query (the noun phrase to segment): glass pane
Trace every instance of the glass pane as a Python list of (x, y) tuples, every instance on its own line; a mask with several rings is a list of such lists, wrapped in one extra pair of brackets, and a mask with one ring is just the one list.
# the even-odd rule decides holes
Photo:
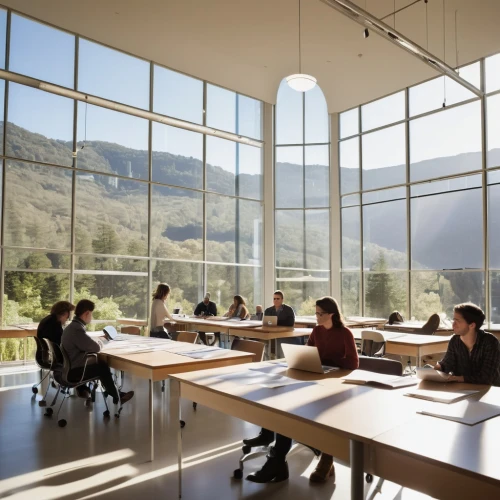
[(237, 132), (238, 134), (260, 140), (262, 139), (262, 117), (263, 105), (261, 101), (245, 96), (237, 94), (238, 106), (238, 127)]
[(301, 271), (277, 269), (276, 288), (281, 290), (284, 294), (284, 302), (292, 307), (297, 315), (314, 315), (315, 311), (315, 303), (318, 298), (326, 295), (330, 295), (330, 272)]
[(481, 174), (467, 176), (419, 184), (411, 186), (410, 191), (411, 197), (425, 196), (431, 194), (445, 193), (453, 191), (460, 191), (472, 188), (482, 188), (482, 178)]
[(306, 269), (320, 269), (325, 270), (330, 269), (330, 223), (329, 210), (305, 210), (305, 233), (306, 255)]
[(363, 170), (362, 185), (364, 190), (373, 189), (404, 183), (406, 182), (406, 158), (405, 135), (405, 124), (395, 126), (372, 133), (367, 134), (362, 137), (362, 162)]
[[(13, 13), (11, 19), (9, 71), (22, 74), (70, 88), (74, 88), (74, 70), (75, 36)], [(5, 54), (4, 45), (1, 52)]]
[(148, 136), (148, 121), (134, 116), (79, 102), (78, 107), (78, 130), (77, 134), (78, 144), (78, 167), (84, 169), (110, 173), (132, 178), (149, 179)]
[(231, 263), (236, 262), (236, 199), (222, 196), (206, 194), (206, 244), (207, 260), (220, 262)]
[(405, 269), (407, 265), (406, 200), (399, 200), (363, 206), (363, 265), (365, 270), (383, 272), (394, 269)]
[(329, 207), (330, 203), (329, 194), (329, 146), (305, 146), (305, 205), (307, 208), (324, 207)]
[(237, 288), (240, 294), (245, 298), (246, 304), (249, 310), (250, 314), (254, 314), (256, 311), (256, 305), (266, 306), (263, 302), (263, 294), (262, 289), (263, 285), (262, 276), (263, 272), (261, 267), (244, 267), (238, 266), (236, 269), (236, 276)]
[(237, 150), (236, 143), (231, 141), (218, 138), (211, 136), (206, 136), (207, 189), (223, 194), (235, 195), (236, 155)]
[(485, 59), (485, 88), (487, 93), (500, 89), (500, 53)]
[(79, 43), (79, 57), (78, 90), (97, 96), (144, 109), (149, 109), (150, 63), (146, 61), (90, 41), (80, 38)]
[(355, 269), (361, 269), (361, 248), (360, 243), (361, 221), (361, 215), (359, 205), (358, 207), (344, 208), (341, 211), (342, 237), (341, 241), (342, 247), (342, 270)]
[(152, 255), (156, 257), (174, 259), (203, 260), (203, 194), (197, 192), (181, 189), (177, 189), (152, 185), (151, 218), (151, 235)]
[(345, 207), (354, 206), (360, 205), (360, 195), (358, 194), (352, 194), (354, 195), (349, 195), (341, 197), (341, 207)]
[(175, 307), (181, 307), (184, 314), (193, 314), (195, 307), (202, 299), (204, 295), (203, 282), (203, 265), (199, 263), (185, 262), (173, 262), (162, 260), (152, 260), (152, 266), (153, 288), (160, 282), (167, 282), (171, 287), (171, 291), (167, 302), (167, 306), (171, 312)]
[[(6, 33), (7, 15), (7, 11), (4, 9), (0, 9), (0, 68), (5, 69), (6, 44)], [(12, 56), (12, 44), (11, 46), (11, 58)]]
[(125, 180), (114, 177), (83, 173), (78, 173), (76, 179), (76, 204), (75, 247), (77, 252), (118, 255), (135, 255), (140, 256), (147, 255), (148, 227), (148, 187), (146, 183), (129, 180)]
[(496, 271), (494, 272), (490, 272), (490, 327), (498, 329), (500, 326), (500, 272)]
[[(66, 273), (9, 271), (5, 270), (5, 289), (3, 317), (4, 324), (10, 325), (18, 323), (37, 322), (48, 315), (53, 304), (60, 300), (69, 300), (70, 276)], [(36, 269), (43, 257), (43, 255), (29, 258), (32, 269)], [(43, 261), (43, 267), (49, 264)]]
[(488, 186), (488, 194), (487, 198), (488, 202), (488, 229), (489, 251), (489, 266), (493, 269), (500, 269), (500, 254), (499, 250), (500, 246), (500, 184)]
[(498, 166), (500, 166), (500, 94), (486, 98), (487, 137), (487, 168)]
[(350, 272), (348, 273), (341, 273), (342, 280), (341, 283), (341, 309), (344, 317), (355, 316), (361, 315), (360, 304), (359, 297), (360, 299), (360, 273), (354, 273)]
[(157, 182), (201, 189), (203, 185), (203, 135), (193, 132), (153, 122), (152, 153), (152, 181)]
[(72, 100), (14, 83), (9, 83), (8, 121), (6, 143), (6, 154), (14, 157), (66, 166), (73, 166), (73, 116), (74, 106)]
[(236, 116), (237, 112), (236, 93), (207, 83), (207, 126), (234, 133), (236, 132)]
[(229, 308), (229, 307), (233, 302), (233, 296), (239, 293), (236, 284), (236, 271), (235, 266), (207, 264), (207, 279), (208, 281), (206, 289), (211, 293), (211, 300), (217, 304), (218, 314), (223, 315)]
[(362, 106), (361, 109), (362, 131), (365, 131), (391, 124), (405, 119), (405, 91), (401, 91), (397, 93)]
[(320, 87), (316, 85), (313, 89), (305, 93), (305, 143), (325, 143), (329, 142), (329, 118), (326, 100)]
[(262, 187), (263, 177), (262, 156), (263, 150), (260, 148), (241, 144), (237, 144), (238, 160), (238, 177), (239, 191), (238, 195), (244, 197), (258, 199), (262, 199)]
[[(369, 273), (364, 273), (365, 308), (364, 315), (369, 317), (388, 318), (391, 313), (396, 310), (402, 312), (403, 317), (407, 310), (407, 274), (404, 272), (371, 272)], [(384, 267), (381, 265), (373, 267), (377, 271), (383, 271)]]
[(203, 120), (203, 81), (188, 76), (156, 65), (154, 67), (153, 111), (158, 113), (194, 123), (202, 124)]
[(7, 161), (5, 182), (8, 187), (5, 191), (4, 240), (4, 245), (59, 249), (70, 249), (71, 243), (71, 216), (72, 172), (65, 169), (19, 162)]
[(340, 114), (340, 139), (354, 135), (359, 134), (359, 108), (355, 108), (348, 111), (344, 112)]
[(5, 256), (4, 265), (7, 270), (15, 270), (17, 269), (45, 271), (50, 270), (70, 270), (71, 266), (71, 259), (69, 254), (47, 252), (20, 250), (19, 249), (11, 250), (6, 249), (4, 254)]
[(359, 191), (360, 189), (360, 174), (359, 143), (359, 137), (356, 137), (339, 143), (339, 153), (341, 194)]
[(285, 267), (304, 268), (304, 212), (301, 210), (277, 210), (275, 221), (275, 235), (276, 267)]
[(98, 257), (87, 255), (76, 256), (75, 265), (75, 270), (80, 271), (86, 271), (90, 274), (95, 274), (91, 271), (105, 271), (126, 274), (141, 274), (147, 276), (148, 268), (148, 263), (147, 259), (107, 257)]
[[(411, 199), (411, 222), (412, 269), (431, 269), (444, 270), (470, 268), (483, 268), (482, 194), (481, 189), (470, 189)], [(457, 230), (458, 227), (467, 228), (467, 238)]]
[(388, 189), (377, 191), (373, 191), (362, 194), (362, 198), (363, 204), (368, 204), (381, 202), (386, 201), (390, 201), (398, 199), (406, 199), (406, 187), (399, 187), (397, 188)]
[(304, 149), (301, 145), (294, 147), (282, 147), (276, 148), (275, 198), (276, 208), (302, 208), (304, 204), (303, 167), (303, 153)]
[(411, 272), (411, 281), (412, 307), (411, 311), (412, 319), (426, 322), (431, 314), (438, 313), (444, 320), (448, 319), (450, 327), (453, 316), (453, 309), (455, 305), (465, 302), (473, 302), (485, 310), (485, 293), (484, 272), (418, 272)]
[(75, 274), (74, 304), (83, 298), (92, 300), (96, 305), (93, 314), (94, 320), (103, 320), (104, 324), (122, 317), (145, 319), (149, 317), (146, 307), (147, 303), (146, 298), (148, 291), (148, 276), (141, 276), (93, 274)]
[[(478, 96), (448, 77), (442, 76), (416, 86), (409, 89), (409, 96), (410, 116), (413, 116), (442, 108), (444, 102), (449, 106)], [(480, 89), (480, 64), (479, 62), (460, 68), (459, 75)]]
[(275, 121), (276, 125), (276, 144), (303, 144), (304, 139), (303, 128), (303, 93), (295, 91), (289, 87), (284, 79), (280, 85), (277, 96), (276, 115)]
[(238, 244), (239, 258), (238, 263), (260, 265), (262, 262), (262, 232), (263, 228), (262, 213), (262, 207), (260, 202), (256, 202), (245, 200), (237, 200), (236, 207), (237, 211), (236, 216), (236, 220), (238, 222)]
[[(4, 124), (4, 114), (5, 92), (5, 82), (4, 80), (0, 80), (0, 134), (0, 155), (4, 155), (3, 148), (3, 144)], [(1, 9), (0, 12), (1, 14)]]
[(481, 116), (480, 101), (464, 105), (410, 121), (410, 177), (412, 182), (424, 179), (440, 177), (480, 169), (482, 165), (481, 150)]

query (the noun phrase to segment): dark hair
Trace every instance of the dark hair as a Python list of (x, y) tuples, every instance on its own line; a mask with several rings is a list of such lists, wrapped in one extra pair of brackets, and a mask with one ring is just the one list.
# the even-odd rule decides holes
[(468, 324), (475, 323), (476, 331), (479, 331), (485, 320), (485, 315), (481, 308), (473, 303), (467, 302), (455, 306), (453, 311), (460, 314)]
[(232, 298), (237, 301), (238, 305), (246, 305), (246, 303), (244, 299), (241, 295), (236, 295)]
[(77, 304), (75, 310), (75, 316), (78, 317), (82, 316), (82, 315), (88, 311), (94, 311), (95, 307), (95, 303), (87, 299), (81, 299)]
[(281, 290), (278, 290), (274, 291), (273, 295), (278, 295), (282, 298), (280, 299), (284, 299), (284, 296), (282, 291)]
[(333, 298), (329, 296), (326, 296), (321, 298), (316, 301), (316, 306), (320, 307), (325, 313), (333, 314), (332, 320), (334, 327), (340, 328), (341, 327), (345, 327), (344, 319), (338, 305), (337, 301)]
[(57, 316), (67, 313), (71, 313), (75, 308), (75, 307), (71, 302), (67, 301), (58, 301), (53, 305), (51, 309), (50, 314)]
[(157, 287), (155, 292), (153, 294), (153, 299), (158, 299), (163, 300), (170, 292), (170, 287), (168, 284), (164, 283), (160, 283)]

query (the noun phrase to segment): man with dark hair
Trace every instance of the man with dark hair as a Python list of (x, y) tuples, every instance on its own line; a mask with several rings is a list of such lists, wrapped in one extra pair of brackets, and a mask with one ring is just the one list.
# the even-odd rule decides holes
[(435, 369), (449, 374), (448, 381), (500, 386), (500, 343), (494, 335), (481, 330), (486, 315), (477, 305), (470, 303), (463, 303), (454, 307), (453, 324), (454, 335), (450, 340), (447, 351), (443, 359), (435, 365)]
[(264, 316), (277, 316), (278, 318), (277, 322), (278, 326), (289, 326), (293, 327), (295, 323), (295, 313), (291, 307), (283, 303), (284, 299), (284, 295), (280, 290), (276, 290), (273, 295), (273, 305), (265, 310)]
[[(101, 349), (103, 344), (99, 340), (95, 341), (86, 334), (86, 325), (91, 323), (95, 305), (91, 300), (83, 299), (78, 302), (75, 311), (75, 315), (72, 321), (64, 330), (61, 345), (68, 355), (72, 368), (68, 375), (71, 380), (76, 381), (81, 379), (83, 374), (85, 378), (98, 377), (108, 394), (112, 397), (115, 404), (120, 400), (122, 405), (129, 400), (135, 395), (133, 391), (125, 393), (117, 391), (108, 364), (100, 360), (95, 364), (88, 363), (85, 367), (86, 357), (87, 353), (98, 353)], [(87, 387), (83, 386), (78, 392), (81, 397), (90, 397)]]
[[(203, 301), (199, 303), (196, 307), (194, 311), (194, 316), (202, 316), (204, 317), (217, 316), (217, 308), (216, 303), (210, 300), (211, 295), (208, 291), (204, 297)], [(204, 344), (208, 344), (206, 336), (206, 332), (198, 331), (200, 339)], [(214, 333), (214, 344), (217, 338), (220, 341), (220, 333)]]

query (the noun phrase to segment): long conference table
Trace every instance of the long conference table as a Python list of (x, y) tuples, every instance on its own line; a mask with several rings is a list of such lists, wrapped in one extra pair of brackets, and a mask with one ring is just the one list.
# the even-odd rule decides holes
[[(175, 397), (171, 401), (175, 415), (180, 416), (180, 397), (196, 401), (215, 410), (289, 436), (297, 441), (319, 449), (351, 465), (351, 500), (364, 499), (364, 472), (369, 473), (444, 500), (454, 500), (464, 498), (500, 498), (500, 469), (498, 465), (498, 436), (500, 432), (500, 417), (494, 418), (472, 426), (422, 415), (418, 411), (439, 404), (403, 396), (414, 387), (398, 389), (383, 389), (342, 383), (340, 378), (350, 372), (342, 370), (325, 375), (289, 370), (282, 373), (300, 383), (272, 389), (243, 383), (238, 378), (250, 365), (204, 371), (203, 374), (191, 373), (172, 375), (171, 382), (175, 388)], [(500, 398), (500, 388), (459, 384), (448, 385), (420, 382), (419, 388), (446, 390), (481, 389), (480, 393), (469, 399), (498, 404)], [(182, 438), (178, 431), (178, 445), (179, 497), (182, 492)]]

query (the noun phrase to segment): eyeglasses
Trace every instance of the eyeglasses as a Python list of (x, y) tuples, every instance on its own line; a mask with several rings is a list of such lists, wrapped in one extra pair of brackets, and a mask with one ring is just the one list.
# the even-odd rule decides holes
[(323, 312), (315, 312), (315, 315), (321, 317), (324, 315), (330, 314), (331, 313)]
[(279, 300), (283, 300), (280, 298), (273, 298), (273, 301)]

